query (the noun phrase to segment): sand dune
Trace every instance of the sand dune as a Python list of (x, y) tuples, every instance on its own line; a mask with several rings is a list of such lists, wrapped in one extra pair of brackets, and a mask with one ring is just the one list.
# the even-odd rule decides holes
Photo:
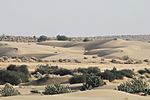
[(114, 90), (104, 89), (100, 89), (102, 90), (92, 90), (83, 92), (79, 92), (66, 94), (57, 95), (47, 96), (42, 96), (38, 95), (40, 96), (35, 95), (29, 96), (31, 95), (27, 96), (20, 96), (8, 97), (4, 97), (0, 99), (2, 100), (30, 100), (34, 99), (39, 100), (49, 100), (47, 99), (52, 100), (149, 100), (149, 97), (144, 97), (136, 95), (134, 95), (127, 93), (122, 92)]
[(79, 42), (81, 43), (75, 42), (65, 42), (61, 41), (61, 42), (56, 41), (50, 42), (44, 42), (39, 44), (42, 45), (46, 45), (59, 47), (70, 48), (76, 47), (77, 48), (84, 49), (85, 51), (84, 55), (97, 55), (101, 57), (112, 58), (120, 58), (126, 55), (127, 55), (132, 58), (135, 59), (143, 59), (141, 60), (148, 58), (146, 59), (150, 59), (150, 52), (149, 54), (150, 48), (150, 43), (138, 41), (128, 41), (120, 39), (115, 40), (113, 39), (109, 40), (101, 40), (89, 42)]
[(71, 59), (79, 58), (84, 59), (82, 58), (86, 55), (87, 56), (97, 55), (97, 56), (111, 59), (114, 58), (121, 58), (126, 55), (128, 55), (130, 58), (142, 60), (146, 59), (150, 59), (150, 52), (149, 54), (150, 48), (150, 43), (137, 41), (129, 41), (118, 39), (112, 39), (110, 40), (103, 40), (84, 42), (80, 42), (62, 41), (49, 41), (38, 43), (25, 43), (7, 42), (1, 42), (1, 44), (9, 44), (7, 45), (1, 45), (0, 50), (0, 56), (5, 56), (3, 55), (10, 56), (15, 56), (13, 55), (20, 56), (35, 57), (44, 59), (67, 58)]

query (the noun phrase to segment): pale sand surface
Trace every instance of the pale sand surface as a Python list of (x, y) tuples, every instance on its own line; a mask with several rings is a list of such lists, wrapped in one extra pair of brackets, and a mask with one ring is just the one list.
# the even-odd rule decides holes
[[(142, 60), (146, 59), (150, 59), (150, 43), (143, 42), (137, 41), (127, 41), (119, 39), (117, 40), (113, 40), (95, 41), (83, 43), (84, 42), (73, 42), (51, 41), (39, 43), (42, 45), (38, 45), (35, 43), (28, 43), (6, 42), (2, 42), (1, 40), (0, 44), (8, 44), (6, 45), (1, 45), (0, 48), (0, 56), (6, 55), (7, 56), (21, 56), (34, 57), (32, 56), (46, 60), (70, 59), (77, 59), (82, 62), (81, 63), (69, 62), (71, 63), (50, 62), (25, 62), (27, 63), (21, 62), (0, 62), (0, 68), (5, 68), (10, 64), (14, 64), (18, 65), (25, 64), (29, 66), (29, 70), (31, 71), (35, 70), (36, 66), (40, 64), (46, 64), (57, 65), (60, 67), (71, 69), (82, 67), (82, 68), (93, 67), (98, 67), (102, 70), (109, 69), (113, 69), (111, 68), (116, 67), (118, 69), (132, 69), (137, 70), (146, 68), (150, 68), (150, 65), (146, 64), (147, 63), (141, 64), (114, 64), (109, 61), (113, 58), (120, 58), (126, 55), (128, 55), (130, 58)], [(83, 92), (79, 92), (66, 94), (49, 96), (33, 95), (29, 95), (30, 93), (31, 88), (21, 88), (22, 93), (27, 95), (8, 97), (6, 97), (0, 98), (0, 100), (53, 100), (150, 100), (150, 97), (148, 96), (145, 97), (122, 92), (120, 92), (116, 90), (108, 89), (111, 87), (115, 87), (113, 86), (104, 86), (99, 89)], [(108, 64), (100, 64), (101, 58), (105, 58), (106, 63)], [(91, 57), (97, 55), (98, 57), (94, 59)], [(87, 59), (83, 59), (85, 56), (89, 58)], [(17, 47), (17, 52), (16, 50)]]
[(57, 95), (47, 96), (34, 95), (28, 96), (20, 96), (6, 97), (0, 98), (0, 100), (149, 100), (150, 98), (150, 97), (147, 96), (147, 97), (140, 96), (131, 94), (118, 91), (114, 90), (103, 89), (99, 90), (92, 90), (83, 92), (79, 92), (66, 94)]

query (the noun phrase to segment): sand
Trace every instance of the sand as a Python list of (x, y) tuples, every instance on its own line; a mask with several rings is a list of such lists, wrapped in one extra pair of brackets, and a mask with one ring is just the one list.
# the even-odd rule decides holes
[(147, 96), (147, 97), (140, 96), (131, 94), (118, 91), (114, 90), (104, 89), (100, 89), (102, 90), (91, 90), (83, 92), (70, 93), (66, 94), (56, 95), (48, 96), (32, 95), (24, 96), (20, 96), (6, 97), (0, 98), (2, 100), (34, 100), (32, 99), (39, 100), (149, 100), (150, 97)]
[[(25, 64), (29, 66), (29, 70), (31, 71), (35, 70), (36, 66), (40, 64), (44, 64), (57, 65), (60, 67), (71, 69), (79, 68), (80, 67), (84, 68), (91, 67), (98, 67), (102, 70), (109, 69), (113, 69), (111, 68), (116, 67), (118, 69), (132, 69), (137, 70), (146, 68), (150, 68), (150, 67), (147, 63), (139, 64), (118, 64), (110, 63), (110, 60), (115, 58), (116, 59), (122, 58), (123, 56), (128, 55), (130, 58), (139, 60), (150, 59), (150, 43), (137, 41), (129, 41), (119, 39), (115, 40), (107, 40), (95, 41), (85, 42), (55, 41), (48, 41), (40, 43), (31, 43), (11, 42), (7, 42), (1, 41), (0, 44), (0, 56), (21, 56), (32, 57), (36, 57), (43, 60), (53, 60), (66, 59), (70, 59), (73, 61), (64, 63), (58, 62), (5, 62), (0, 62), (0, 68), (5, 68), (10, 64), (14, 64), (18, 65)], [(143, 97), (144, 96), (135, 95), (118, 91), (117, 90), (109, 89), (106, 85), (106, 87), (101, 88), (84, 92), (79, 92), (66, 94), (49, 96), (33, 95), (27, 95), (29, 94), (19, 96), (5, 97), (0, 98), (0, 100), (30, 100), (34, 99), (39, 100), (54, 100), (52, 99), (59, 100), (149, 100), (150, 98), (149, 96)], [(74, 58), (82, 62), (81, 63), (77, 63), (73, 62)], [(105, 60), (104, 63), (100, 63), (102, 58), (106, 59)], [(27, 94), (31, 88), (24, 90), (23, 90), (25, 94), (27, 90), (28, 90)], [(93, 56), (97, 56), (94, 59)], [(85, 60), (84, 57), (88, 57)]]

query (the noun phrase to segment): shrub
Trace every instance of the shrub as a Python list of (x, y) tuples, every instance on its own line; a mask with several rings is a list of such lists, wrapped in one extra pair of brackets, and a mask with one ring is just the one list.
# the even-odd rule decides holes
[(91, 74), (100, 75), (101, 73), (100, 69), (97, 67), (90, 67), (88, 68), (80, 68), (76, 69), (77, 71), (77, 72), (85, 74)]
[(10, 64), (7, 68), (7, 70), (12, 71), (17, 71), (18, 70), (16, 65)]
[(147, 93), (149, 91), (149, 87), (147, 83), (141, 79), (134, 79), (125, 83), (123, 83), (118, 86), (118, 90), (121, 91), (128, 92), (129, 93), (133, 93), (133, 94), (142, 92), (143, 93)]
[(0, 94), (3, 96), (11, 96), (20, 95), (20, 92), (14, 88), (13, 89), (13, 85), (12, 87), (8, 82), (6, 85), (5, 83), (5, 87), (1, 89)]
[(138, 73), (143, 74), (147, 73), (150, 74), (150, 69), (146, 68), (142, 70), (138, 70)]
[(83, 75), (74, 75), (71, 79), (70, 77), (69, 83), (71, 84), (80, 83), (84, 83), (85, 81), (85, 76)]
[(60, 69), (55, 70), (53, 74), (62, 76), (67, 75), (73, 75), (73, 71), (68, 69), (62, 68), (58, 68)]
[(53, 74), (62, 76), (67, 75), (72, 75), (73, 73), (73, 71), (68, 69), (62, 68), (58, 68), (58, 66), (54, 66), (44, 65), (40, 65), (36, 70), (36, 71), (31, 74), (34, 74), (38, 72), (42, 74)]
[(42, 74), (53, 74), (55, 70), (59, 69), (58, 68), (58, 66), (51, 66), (47, 64), (48, 65), (39, 65), (35, 72), (32, 74), (34, 74), (38, 72)]
[(126, 69), (121, 70), (119, 72), (120, 74), (129, 78), (133, 78), (134, 72), (132, 70)]
[(17, 85), (21, 83), (22, 82), (27, 82), (28, 80), (28, 76), (27, 78), (25, 74), (14, 71), (0, 70), (0, 84), (2, 84), (9, 83), (13, 85)]
[(57, 35), (56, 39), (57, 37), (57, 40), (65, 41), (68, 40), (68, 37), (64, 35)]
[(138, 73), (143, 74), (147, 73), (146, 72), (145, 70), (138, 70)]
[(116, 79), (123, 79), (123, 77), (125, 77), (132, 78), (134, 74), (135, 73), (131, 70), (127, 69), (122, 69), (124, 70), (116, 71), (118, 70), (114, 67), (112, 70), (106, 70), (102, 73), (101, 74), (101, 75), (103, 79), (109, 79), (107, 80), (112, 81)]
[(126, 55), (122, 57), (123, 60), (127, 60), (130, 59), (128, 55)]
[(28, 76), (30, 74), (28, 68), (27, 67), (29, 66), (25, 65), (20, 65), (18, 68), (18, 72), (21, 72)]
[(87, 69), (87, 73), (90, 74), (100, 75), (101, 73), (100, 69), (97, 67), (90, 67)]
[(50, 78), (47, 74), (46, 76), (41, 78), (36, 81), (36, 82), (40, 84), (41, 83), (48, 82), (46, 81), (50, 79)]
[(104, 83), (100, 76), (97, 76), (93, 74), (88, 74), (87, 73), (85, 82), (81, 88), (81, 90), (91, 89), (97, 87), (104, 85)]
[(53, 85), (48, 85), (46, 86), (44, 94), (46, 95), (50, 95), (57, 94), (67, 93), (71, 92), (70, 88), (68, 86), (64, 86), (59, 84), (55, 84)]
[(22, 65), (18, 66), (14, 65), (9, 65), (7, 68), (8, 71), (14, 71), (18, 73), (22, 80), (22, 82), (28, 82), (30, 77), (30, 73), (28, 69), (28, 66), (26, 65)]
[(87, 42), (91, 40), (89, 38), (85, 38), (84, 37), (83, 42)]
[(106, 79), (110, 81), (110, 82), (116, 79), (116, 76), (109, 70), (105, 70), (101, 75), (103, 79)]
[(39, 37), (37, 41), (39, 42), (46, 41), (47, 40), (47, 36), (46, 36), (43, 35)]

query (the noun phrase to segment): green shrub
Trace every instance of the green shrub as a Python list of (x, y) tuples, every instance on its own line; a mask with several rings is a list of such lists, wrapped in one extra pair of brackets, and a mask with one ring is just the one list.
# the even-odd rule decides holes
[(57, 40), (64, 41), (68, 40), (68, 37), (64, 35), (57, 35), (56, 39), (57, 37)]
[(18, 69), (16, 65), (10, 64), (7, 68), (7, 70), (12, 71), (17, 71)]
[(47, 40), (47, 36), (46, 36), (43, 35), (39, 37), (37, 41), (39, 42), (46, 41)]
[(147, 73), (150, 74), (150, 69), (146, 68), (145, 68), (141, 70), (138, 70), (138, 73), (143, 74)]
[(84, 83), (85, 81), (85, 75), (74, 75), (71, 79), (70, 77), (69, 83), (71, 84), (80, 83)]
[(87, 72), (87, 68), (77, 68), (79, 69), (75, 69), (75, 72), (86, 74)]
[(59, 70), (58, 66), (51, 66), (47, 64), (48, 65), (39, 65), (37, 69), (35, 70), (36, 71), (31, 74), (36, 74), (38, 72), (42, 74), (53, 74), (58, 68)]
[(97, 67), (89, 67), (87, 68), (79, 68), (75, 70), (79, 73), (88, 74), (94, 74), (99, 76), (101, 73), (100, 69)]
[(21, 83), (22, 82), (27, 82), (28, 81), (28, 77), (25, 77), (27, 76), (23, 73), (21, 73), (14, 71), (0, 70), (0, 84), (2, 84), (9, 83), (13, 85), (17, 85)]
[(84, 37), (83, 42), (87, 42), (91, 40), (89, 38), (85, 38)]
[(46, 81), (50, 79), (50, 78), (47, 74), (46, 76), (41, 78), (35, 81), (39, 84), (41, 83), (48, 82)]
[(29, 74), (28, 66), (26, 65), (21, 65), (19, 66), (13, 65), (12, 64), (8, 66), (7, 69), (9, 71), (13, 71), (18, 73), (22, 80), (22, 82), (28, 82), (30, 77), (30, 72)]
[(73, 71), (68, 69), (62, 68), (58, 68), (58, 66), (42, 65), (38, 66), (38, 67), (35, 72), (31, 73), (34, 74), (38, 72), (42, 74), (53, 74), (62, 76), (67, 75), (72, 75), (73, 73)]
[(118, 71), (120, 74), (129, 78), (133, 78), (134, 72), (132, 70), (126, 69), (125, 69)]
[(20, 65), (18, 68), (18, 72), (21, 72), (25, 74), (25, 75), (29, 75), (30, 74), (28, 68), (28, 66), (26, 65)]
[(133, 94), (142, 92), (143, 93), (147, 93), (147, 90), (149, 90), (149, 87), (147, 83), (141, 79), (134, 79), (125, 83), (123, 83), (118, 86), (118, 90), (121, 91), (128, 92), (129, 93), (133, 93)]
[(81, 88), (81, 90), (91, 89), (97, 87), (104, 85), (104, 83), (100, 76), (97, 76), (93, 74), (88, 74), (87, 73), (85, 82)]
[(3, 96), (11, 96), (20, 95), (20, 92), (14, 88), (13, 89), (13, 85), (12, 87), (8, 82), (6, 85), (5, 83), (5, 87), (1, 89), (0, 94)]
[(55, 70), (53, 74), (62, 76), (67, 75), (73, 75), (73, 71), (68, 69), (62, 68), (58, 68), (60, 69)]
[(46, 86), (44, 94), (47, 95), (60, 94), (67, 93), (71, 92), (70, 88), (68, 86), (64, 86), (59, 84), (56, 84), (52, 85), (48, 85)]
[(121, 70), (117, 71), (117, 69), (115, 67), (111, 70), (106, 70), (102, 73), (101, 74), (101, 75), (103, 79), (108, 79), (106, 80), (112, 81), (116, 79), (123, 79), (123, 77), (125, 77), (132, 78), (134, 74), (134, 72), (132, 70), (126, 69)]
[(105, 70), (101, 75), (102, 78), (110, 81), (110, 82), (116, 79), (116, 76), (113, 74), (115, 73), (113, 73), (109, 70)]

